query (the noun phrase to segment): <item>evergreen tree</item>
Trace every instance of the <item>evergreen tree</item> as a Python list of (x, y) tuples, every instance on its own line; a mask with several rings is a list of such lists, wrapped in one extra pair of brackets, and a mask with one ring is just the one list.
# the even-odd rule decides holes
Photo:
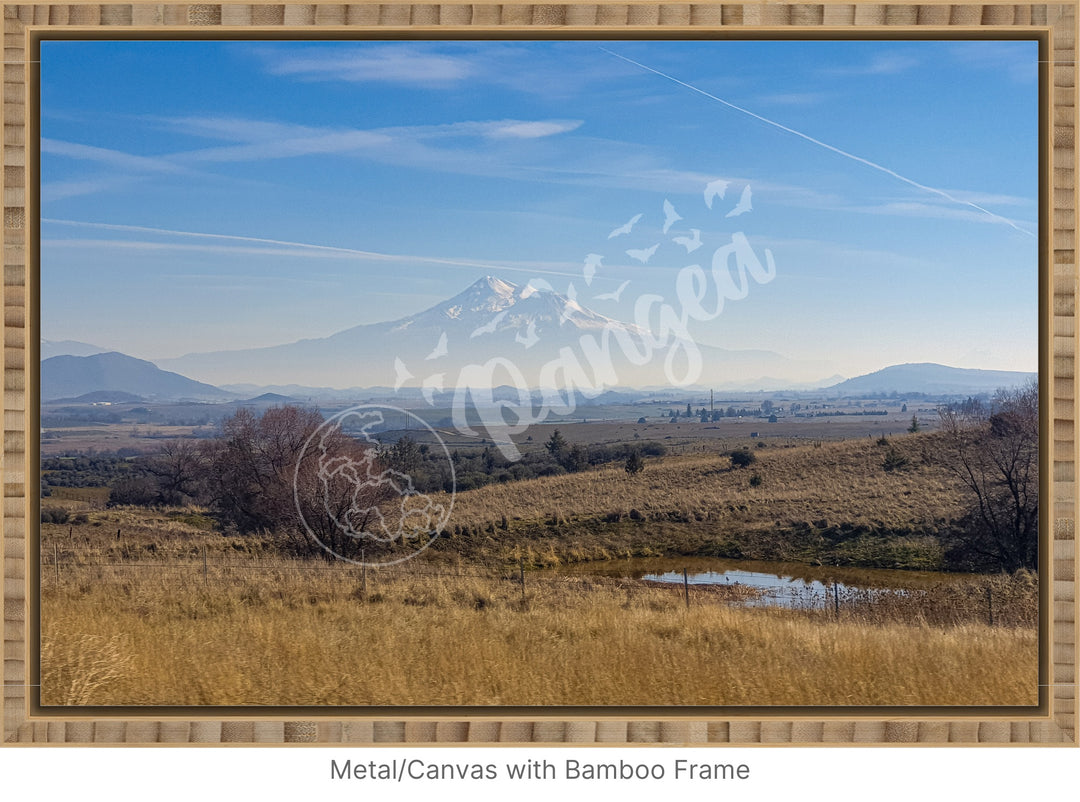
[(545, 446), (550, 455), (557, 461), (561, 462), (568, 448), (568, 444), (557, 428), (547, 442)]

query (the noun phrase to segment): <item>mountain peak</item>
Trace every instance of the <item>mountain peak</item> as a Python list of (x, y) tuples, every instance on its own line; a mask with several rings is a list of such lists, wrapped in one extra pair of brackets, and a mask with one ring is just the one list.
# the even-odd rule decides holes
[(496, 313), (513, 305), (518, 286), (489, 275), (480, 278), (458, 295), (440, 304), (413, 318), (407, 319), (405, 326), (413, 325), (410, 321), (426, 318), (433, 315), (438, 318), (446, 320), (455, 320), (471, 314), (483, 314)]
[(516, 285), (492, 275), (487, 275), (475, 281), (471, 288), (482, 289), (487, 289), (501, 293), (512, 292), (517, 289)]
[(470, 295), (488, 297), (494, 297), (501, 300), (511, 300), (519, 288), (515, 285), (492, 275), (487, 275), (474, 282), (465, 292)]

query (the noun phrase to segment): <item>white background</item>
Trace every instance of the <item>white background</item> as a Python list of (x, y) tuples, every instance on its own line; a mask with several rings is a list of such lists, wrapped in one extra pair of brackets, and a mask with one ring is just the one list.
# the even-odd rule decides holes
[[(81, 747), (61, 746), (0, 747), (0, 786), (6, 799), (152, 799), (156, 802), (172, 800), (247, 798), (263, 800), (316, 799), (320, 801), (369, 799), (508, 800), (593, 799), (615, 796), (621, 800), (689, 799), (714, 800), (751, 800), (804, 799), (897, 801), (970, 799), (986, 802), (996, 800), (1043, 800), (1068, 794), (1080, 784), (1080, 748), (1038, 746), (870, 747), (650, 748), (525, 748), (419, 747), (415, 748), (307, 747)], [(330, 780), (330, 759), (339, 761), (419, 759), (429, 763), (495, 763), (501, 778), (493, 781), (404, 781)], [(658, 781), (512, 781), (505, 778), (504, 764), (533, 758), (551, 761), (561, 768), (567, 758), (590, 762), (664, 763), (669, 778)], [(744, 781), (676, 781), (670, 778), (677, 758), (706, 763), (748, 763), (751, 777)]]

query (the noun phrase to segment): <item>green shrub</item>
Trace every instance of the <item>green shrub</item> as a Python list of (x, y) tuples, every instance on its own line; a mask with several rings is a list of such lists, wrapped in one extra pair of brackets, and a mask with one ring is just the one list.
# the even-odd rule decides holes
[(69, 517), (69, 513), (66, 509), (57, 507), (42, 508), (40, 516), (41, 523), (48, 523), (63, 524), (68, 522)]
[(908, 464), (909, 460), (894, 448), (890, 448), (885, 457), (883, 464), (883, 469), (888, 472), (904, 469)]
[(744, 468), (756, 462), (756, 456), (751, 452), (747, 450), (740, 450), (731, 453), (730, 457), (732, 468)]

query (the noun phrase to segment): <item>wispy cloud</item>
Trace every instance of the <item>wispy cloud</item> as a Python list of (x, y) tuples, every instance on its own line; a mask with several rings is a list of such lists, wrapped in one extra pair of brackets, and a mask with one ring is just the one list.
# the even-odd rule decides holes
[(527, 122), (517, 121), (506, 121), (494, 124), (487, 136), (498, 139), (533, 139), (551, 136), (569, 132), (579, 128), (582, 124), (581, 120), (572, 121), (552, 120)]
[(920, 66), (920, 60), (909, 54), (895, 52), (889, 53), (879, 53), (869, 60), (860, 64), (854, 64), (830, 67), (819, 70), (820, 75), (835, 77), (847, 77), (893, 75), (899, 74)]
[(179, 161), (228, 163), (269, 160), (317, 155), (361, 153), (392, 144), (393, 139), (386, 135), (368, 131), (354, 130), (350, 131), (333, 131), (288, 139), (252, 142), (229, 146), (201, 149), (174, 154), (172, 158)]
[(258, 52), (263, 58), (266, 71), (273, 75), (288, 76), (310, 81), (337, 81), (359, 83), (375, 82), (425, 85), (457, 83), (475, 75), (476, 69), (469, 59), (418, 48), (388, 47), (365, 47), (352, 50), (328, 53), (322, 50), (282, 56), (280, 51), (273, 49), (263, 49)]
[[(206, 117), (154, 118), (154, 124), (165, 126), (176, 132), (226, 141), (233, 144), (182, 151), (151, 158), (72, 143), (49, 140), (43, 145), (44, 152), (102, 164), (136, 173), (183, 173), (195, 164), (248, 162), (318, 155), (353, 155), (379, 159), (391, 163), (401, 163), (416, 159), (428, 166), (447, 160), (448, 153), (420, 143), (451, 138), (473, 138), (477, 140), (514, 141), (537, 140), (572, 132), (582, 125), (584, 121), (559, 119), (464, 121), (448, 124), (370, 129), (321, 128), (255, 119), (210, 116)], [(479, 162), (492, 164), (494, 155), (481, 149), (479, 142), (475, 151)], [(454, 151), (457, 163), (465, 157), (461, 152)]]
[(914, 217), (960, 221), (976, 223), (999, 223), (1003, 221), (1022, 233), (1026, 234), (1037, 225), (1034, 221), (1015, 220), (997, 215), (990, 216), (980, 211), (920, 201), (894, 201), (875, 205), (862, 206), (851, 210), (864, 213), (908, 217)]
[[(937, 263), (922, 257), (888, 250), (853, 246), (837, 241), (808, 238), (788, 238), (763, 235), (759, 239), (761, 245), (780, 253), (818, 264), (839, 264), (857, 266), (857, 270), (884, 269), (899, 273), (924, 270), (934, 267)], [(850, 284), (850, 276), (838, 273), (833, 270), (818, 272), (800, 269), (786, 274), (787, 279), (799, 281), (821, 281)]]
[(241, 117), (208, 115), (204, 116), (164, 117), (146, 116), (138, 121), (178, 133), (231, 142), (256, 142), (298, 138), (316, 135), (323, 129), (297, 124)]
[(993, 193), (956, 189), (946, 189), (949, 194), (963, 201), (988, 206), (1025, 206), (1035, 211), (1035, 199), (1031, 197), (1024, 197), (999, 193)]
[(116, 168), (132, 171), (156, 173), (180, 173), (184, 171), (183, 167), (172, 162), (166, 158), (139, 156), (120, 151), (75, 143), (43, 138), (41, 142), (41, 152), (53, 155), (103, 164)]
[(998, 42), (965, 42), (963, 46), (956, 46), (949, 51), (956, 63), (966, 68), (989, 71), (998, 76), (1005, 76), (1017, 83), (1034, 83), (1038, 76), (1038, 59), (1037, 49), (1034, 42)]
[[(105, 173), (57, 181), (45, 180), (42, 184), (42, 201), (47, 203), (63, 199), (125, 189), (151, 177), (158, 178), (164, 175), (192, 175), (191, 169), (161, 156), (151, 157), (135, 155), (120, 151), (53, 139), (41, 139), (41, 152), (51, 157), (59, 157), (107, 168)], [(49, 174), (63, 174), (58, 170)]]
[(138, 183), (143, 177), (124, 176), (120, 177), (103, 175), (98, 177), (81, 180), (76, 180), (49, 182), (43, 182), (41, 193), (42, 202), (47, 204), (58, 200), (126, 189)]

